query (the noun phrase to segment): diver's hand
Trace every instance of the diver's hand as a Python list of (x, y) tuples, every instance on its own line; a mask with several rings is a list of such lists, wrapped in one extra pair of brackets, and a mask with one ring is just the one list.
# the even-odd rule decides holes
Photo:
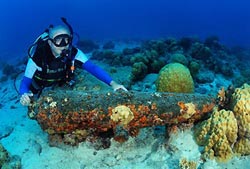
[(128, 91), (124, 86), (119, 84), (114, 81), (110, 81), (112, 82), (110, 84), (114, 91), (116, 91), (120, 89), (125, 90), (123, 91)]
[(20, 101), (20, 103), (24, 106), (29, 106), (31, 101), (30, 97), (34, 96), (33, 95), (33, 93), (25, 93), (21, 96)]

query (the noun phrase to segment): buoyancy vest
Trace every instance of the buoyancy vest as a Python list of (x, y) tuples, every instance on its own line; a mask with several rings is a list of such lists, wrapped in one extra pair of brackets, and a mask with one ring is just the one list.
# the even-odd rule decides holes
[(41, 71), (37, 70), (35, 73), (33, 78), (37, 85), (38, 85), (42, 88), (50, 86), (54, 84), (62, 84), (73, 79), (74, 78), (74, 74), (71, 70), (72, 64), (72, 60), (77, 53), (77, 49), (73, 47), (72, 50), (71, 54), (73, 57), (67, 58), (69, 57), (65, 57), (55, 58), (51, 51), (51, 50), (47, 42), (43, 42), (47, 44), (45, 44), (41, 47), (37, 47), (36, 51), (32, 57), (33, 60), (37, 65), (43, 69)]

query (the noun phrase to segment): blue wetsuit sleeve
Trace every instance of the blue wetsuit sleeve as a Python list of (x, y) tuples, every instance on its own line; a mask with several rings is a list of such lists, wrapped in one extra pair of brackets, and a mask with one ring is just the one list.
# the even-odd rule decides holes
[(30, 88), (31, 82), (32, 84), (32, 79), (25, 76), (24, 76), (21, 82), (20, 88), (19, 91), (20, 96), (21, 95), (25, 93), (28, 93)]
[(82, 68), (84, 69), (93, 75), (100, 80), (109, 85), (110, 85), (110, 84), (112, 80), (112, 79), (109, 75), (109, 74), (99, 67), (91, 62), (89, 59), (88, 62), (87, 60), (84, 64), (83, 62)]

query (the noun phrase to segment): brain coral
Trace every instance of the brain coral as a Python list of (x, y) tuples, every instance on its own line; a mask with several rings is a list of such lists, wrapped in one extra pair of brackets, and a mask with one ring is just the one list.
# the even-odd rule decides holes
[(234, 148), (235, 152), (239, 153), (243, 155), (249, 155), (250, 153), (250, 87), (248, 84), (244, 84), (241, 88), (236, 88), (232, 96), (231, 101), (232, 110), (234, 113), (237, 120), (239, 131), (238, 136), (239, 136), (238, 140), (240, 140), (236, 143)]
[(211, 116), (207, 121), (203, 121), (200, 125), (196, 127), (194, 134), (196, 140), (199, 145), (205, 146), (204, 149), (204, 157), (212, 159), (213, 159), (215, 156), (218, 161), (225, 161), (231, 158), (233, 154), (233, 150), (232, 148), (237, 139), (237, 134), (238, 130), (237, 123), (236, 119), (232, 111), (221, 110), (219, 111), (215, 109)]
[(190, 93), (194, 92), (194, 83), (192, 77), (188, 68), (183, 65), (179, 63), (172, 63), (168, 64), (162, 68), (156, 81), (156, 85), (157, 91), (162, 92), (169, 92), (186, 93)]

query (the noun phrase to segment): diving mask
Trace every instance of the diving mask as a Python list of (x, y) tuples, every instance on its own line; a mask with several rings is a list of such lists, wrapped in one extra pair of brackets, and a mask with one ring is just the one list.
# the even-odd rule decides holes
[(72, 40), (72, 38), (67, 34), (61, 34), (56, 36), (52, 39), (50, 39), (55, 46), (58, 47), (64, 47), (70, 44)]

